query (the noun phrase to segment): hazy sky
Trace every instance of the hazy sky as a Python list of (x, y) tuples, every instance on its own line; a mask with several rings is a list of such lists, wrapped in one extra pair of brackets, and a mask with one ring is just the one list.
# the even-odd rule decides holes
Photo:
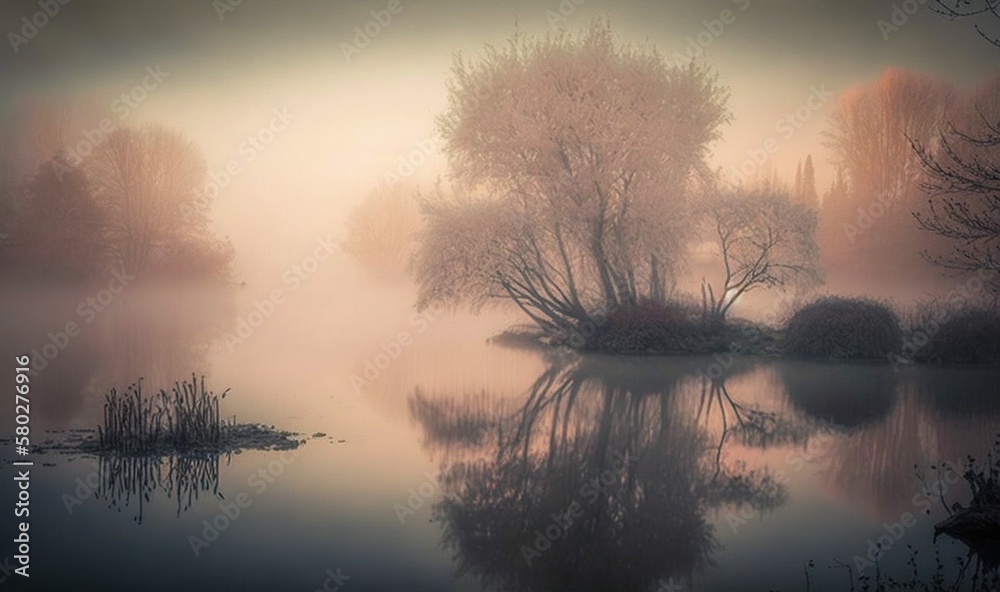
[[(315, 235), (341, 232), (343, 217), (387, 172), (399, 172), (400, 159), (433, 139), (435, 117), (447, 107), (445, 85), (453, 52), (476, 55), (486, 42), (502, 43), (517, 26), (528, 32), (544, 33), (561, 7), (568, 16), (557, 23), (571, 30), (586, 27), (594, 16), (607, 14), (621, 39), (653, 42), (670, 61), (701, 38), (705, 59), (731, 91), (732, 121), (714, 150), (714, 164), (730, 171), (772, 137), (778, 148), (768, 160), (787, 178), (807, 152), (816, 157), (821, 193), (830, 177), (820, 135), (833, 102), (817, 98), (877, 77), (887, 66), (906, 67), (968, 83), (1000, 68), (1000, 51), (976, 34), (970, 21), (949, 21), (916, 0), (906, 6), (917, 11), (897, 29), (883, 34), (877, 21), (892, 19), (894, 3), (886, 0), (796, 1), (735, 0), (609, 1), (478, 2), (401, 0), (386, 26), (375, 27), (371, 11), (386, 11), (389, 0), (337, 2), (241, 0), (155, 2), (150, 0), (92, 2), (70, 1), (22, 44), (9, 34), (22, 35), (23, 20), (41, 11), (38, 1), (6, 0), (0, 10), (0, 28), (6, 40), (0, 50), (0, 110), (6, 117), (19, 104), (53, 96), (85, 105), (79, 137), (102, 117), (119, 124), (154, 120), (182, 130), (201, 147), (210, 169), (219, 172), (235, 159), (240, 170), (219, 193), (215, 216), (222, 231), (231, 234), (238, 252), (267, 258), (262, 232), (278, 240), (302, 238), (304, 254)], [(276, 110), (292, 117), (263, 149), (247, 148), (246, 138), (274, 122)], [(141, 101), (125, 109), (119, 95), (141, 85), (156, 66), (164, 75)], [(425, 184), (442, 172), (440, 155), (434, 149), (414, 171), (413, 180)], [(377, 34), (358, 52), (346, 57), (344, 49), (366, 25)], [(798, 109), (807, 116), (791, 133), (778, 122)], [(729, 23), (711, 23), (730, 10)]]

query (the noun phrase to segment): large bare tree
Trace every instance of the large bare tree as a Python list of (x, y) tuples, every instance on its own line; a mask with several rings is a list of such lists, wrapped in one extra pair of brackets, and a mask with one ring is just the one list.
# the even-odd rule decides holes
[[(438, 120), (453, 176), (464, 195), (429, 210), (429, 227), (416, 263), (422, 305), (438, 301), (495, 298), (516, 302), (531, 318), (564, 327), (645, 298), (663, 299), (670, 286), (672, 271), (691, 232), (689, 195), (692, 178), (704, 170), (708, 150), (728, 116), (725, 91), (702, 65), (669, 66), (653, 47), (617, 44), (607, 22), (598, 20), (578, 36), (559, 31), (541, 39), (515, 34), (504, 48), (487, 47), (482, 59), (471, 63), (457, 57), (449, 87), (450, 109)], [(459, 222), (488, 230), (452, 233), (450, 222)], [(455, 289), (455, 285), (475, 286), (476, 292)]]
[[(975, 29), (979, 35), (1000, 49), (1000, 0), (934, 0), (930, 5), (931, 9), (953, 20), (973, 20)], [(982, 24), (987, 20), (994, 20), (993, 26)]]
[(985, 271), (994, 275), (1000, 271), (1000, 74), (983, 83), (965, 100), (963, 108), (932, 143), (913, 138), (913, 148), (927, 175), (923, 186), (929, 197), (927, 207), (914, 213), (921, 227), (949, 240), (952, 249), (946, 254), (925, 253), (929, 258), (943, 267), (961, 271)]
[(760, 288), (779, 288), (794, 285), (810, 288), (820, 282), (821, 274), (818, 264), (819, 251), (815, 241), (817, 220), (815, 210), (805, 204), (794, 201), (790, 195), (779, 192), (749, 192), (740, 190), (718, 195), (705, 202), (705, 222), (721, 259), (722, 279), (716, 287), (704, 280), (702, 290), (703, 308), (707, 321), (713, 325), (721, 325), (733, 305), (747, 293)]

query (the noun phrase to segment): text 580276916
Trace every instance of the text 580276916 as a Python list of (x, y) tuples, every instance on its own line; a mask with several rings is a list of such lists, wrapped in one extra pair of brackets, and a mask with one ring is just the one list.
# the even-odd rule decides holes
[[(17, 500), (15, 504), (14, 515), (22, 520), (18, 523), (17, 536), (13, 539), (17, 553), (13, 558), (21, 565), (13, 571), (19, 575), (28, 577), (30, 544), (29, 523), (28, 518), (30, 514), (30, 469), (21, 467), (30, 467), (33, 463), (28, 460), (19, 460), (14, 462), (16, 473), (13, 480), (17, 485)], [(27, 456), (30, 444), (30, 401), (28, 396), (30, 391), (29, 356), (25, 355), (16, 357), (15, 384), (15, 450), (19, 456)]]

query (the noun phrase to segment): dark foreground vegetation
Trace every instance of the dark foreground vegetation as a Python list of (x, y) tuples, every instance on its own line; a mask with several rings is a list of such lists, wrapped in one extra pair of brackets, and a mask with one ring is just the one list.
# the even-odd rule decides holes
[[(936, 524), (934, 530), (935, 542), (951, 539), (961, 542), (968, 550), (967, 557), (956, 557), (956, 565), (946, 565), (936, 550), (934, 557), (934, 569), (927, 574), (928, 558), (921, 558), (915, 549), (910, 548), (910, 574), (894, 574), (875, 569), (870, 573), (856, 577), (852, 570), (849, 589), (864, 592), (915, 590), (930, 592), (965, 590), (977, 591), (996, 590), (1000, 582), (1000, 435), (985, 460), (978, 460), (970, 455), (961, 466), (951, 466), (947, 462), (930, 466), (936, 473), (936, 479), (941, 479), (946, 472), (959, 475), (969, 487), (969, 500), (965, 503), (955, 501), (950, 504), (942, 491), (935, 492), (918, 466), (917, 478), (948, 513), (948, 517)], [(811, 560), (804, 568), (807, 591), (811, 572), (821, 567)], [(849, 568), (850, 564), (840, 561), (829, 567)]]
[(963, 467), (951, 467), (946, 465), (942, 469), (958, 472), (969, 486), (971, 493), (971, 498), (966, 505), (956, 501), (950, 506), (944, 504), (950, 516), (935, 526), (935, 536), (946, 535), (964, 542), (973, 551), (990, 551), (995, 560), (1000, 550), (1000, 437), (994, 443), (985, 461), (978, 461), (969, 455)]

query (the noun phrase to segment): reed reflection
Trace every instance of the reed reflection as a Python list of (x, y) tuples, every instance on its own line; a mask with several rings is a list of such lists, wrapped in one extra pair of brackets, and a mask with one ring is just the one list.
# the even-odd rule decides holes
[(145, 504), (151, 502), (154, 496), (161, 494), (176, 501), (176, 513), (178, 517), (193, 506), (202, 496), (210, 494), (225, 499), (219, 489), (219, 467), (220, 455), (216, 454), (202, 455), (138, 456), (100, 455), (99, 464), (100, 484), (96, 492), (97, 498), (107, 502), (108, 507), (121, 512), (132, 507), (135, 513), (133, 520), (140, 524), (143, 520)]

